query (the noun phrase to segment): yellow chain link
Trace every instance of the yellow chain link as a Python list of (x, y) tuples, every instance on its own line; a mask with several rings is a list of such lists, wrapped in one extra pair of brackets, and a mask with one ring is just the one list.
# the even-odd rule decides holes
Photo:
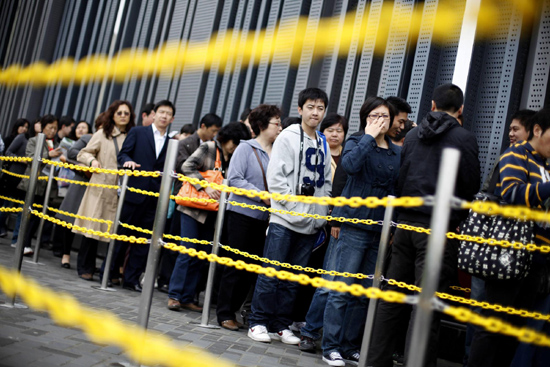
[[(199, 244), (208, 245), (213, 245), (210, 241), (194, 239), (186, 237), (176, 236), (178, 235), (163, 234), (163, 237), (169, 239)], [(151, 235), (152, 235), (153, 231), (152, 230), (144, 229), (140, 227), (121, 222), (118, 224), (122, 227), (139, 232), (145, 233)]]
[(282, 200), (310, 204), (357, 207), (366, 206), (371, 208), (388, 205), (388, 201), (391, 201), (394, 207), (418, 207), (424, 205), (424, 199), (420, 197), (404, 197), (391, 199), (387, 197), (384, 198), (372, 197), (365, 198), (355, 197), (350, 198), (340, 197), (335, 198), (327, 197), (300, 196), (287, 194), (271, 193), (263, 191), (250, 190), (213, 183), (195, 178), (188, 177), (181, 174), (177, 174), (179, 180), (188, 182), (194, 185), (199, 184), (202, 188), (210, 187), (216, 190), (232, 193), (242, 196), (246, 196), (251, 198), (256, 197), (263, 199), (272, 199), (278, 201)]
[(0, 211), (5, 212), (22, 212), (23, 210), (23, 208), (11, 207), (0, 207)]
[(75, 184), (84, 186), (88, 186), (104, 188), (111, 189), (119, 189), (119, 186), (117, 185), (100, 184), (96, 183), (91, 183), (87, 181), (82, 181), (67, 179), (66, 178), (54, 177), (55, 180), (65, 182), (72, 184)]
[(105, 232), (97, 231), (78, 226), (52, 217), (45, 214), (43, 214), (36, 210), (33, 210), (30, 212), (40, 218), (43, 218), (53, 223), (64, 227), (70, 229), (83, 233), (116, 240), (134, 243), (143, 244), (148, 243), (147, 239), (142, 237), (128, 236), (124, 235), (112, 234)]
[(20, 174), (14, 173), (10, 171), (3, 169), (2, 168), (2, 172), (11, 176), (23, 179), (29, 179), (30, 177), (31, 176)]
[(131, 187), (128, 187), (127, 190), (133, 192), (144, 195), (156, 197), (160, 197), (158, 196), (161, 194), (153, 192), (144, 190)]
[(88, 167), (67, 163), (57, 162), (45, 159), (41, 160), (45, 164), (66, 168), (79, 171), (85, 171), (95, 173), (101, 173), (117, 175), (121, 176), (125, 174), (129, 176), (157, 177), (161, 177), (161, 172), (155, 171), (135, 171), (122, 169), (118, 170)]
[(64, 327), (79, 328), (93, 343), (116, 346), (126, 352), (131, 359), (144, 365), (159, 365), (175, 367), (188, 366), (207, 367), (214, 366), (229, 367), (234, 365), (224, 360), (213, 356), (196, 348), (176, 344), (172, 339), (155, 331), (147, 330), (126, 321), (122, 321), (112, 313), (104, 310), (99, 310), (86, 306), (81, 305), (72, 295), (40, 286), (34, 280), (25, 277), (14, 270), (8, 270), (0, 265), (0, 288), (10, 298), (19, 295), (24, 302), (32, 308), (36, 310), (49, 313), (54, 322)]
[(110, 232), (111, 226), (113, 222), (111, 220), (107, 220), (84, 216), (72, 213), (58, 209), (50, 207), (46, 208), (51, 211), (62, 215), (80, 219), (99, 223), (103, 223), (108, 225), (107, 231)]
[[(340, 292), (347, 292), (355, 296), (365, 296), (369, 298), (381, 299), (387, 302), (402, 303), (406, 302), (406, 295), (402, 293), (391, 291), (383, 291), (376, 288), (365, 288), (358, 284), (347, 285), (346, 283), (337, 281), (329, 281), (319, 277), (311, 278), (304, 274), (296, 274), (285, 271), (278, 271), (273, 268), (265, 267), (254, 264), (248, 264), (240, 260), (236, 261), (226, 257), (222, 257), (171, 243), (168, 243), (163, 246), (170, 250), (197, 257), (202, 260), (207, 260), (210, 262), (216, 262), (222, 265), (235, 267), (237, 269), (255, 273), (284, 280), (297, 282), (303, 285), (311, 285), (316, 288), (321, 287)], [(469, 322), (482, 327), (491, 332), (499, 332), (506, 335), (512, 336), (523, 342), (531, 343), (542, 346), (550, 346), (550, 338), (543, 334), (531, 329), (515, 327), (494, 317), (485, 318), (465, 308), (450, 306), (446, 306), (443, 312), (462, 322)]]
[(509, 218), (518, 218), (522, 220), (531, 220), (541, 222), (550, 222), (550, 214), (544, 211), (533, 209), (523, 206), (516, 206), (506, 205), (502, 206), (497, 203), (486, 201), (474, 201), (472, 202), (466, 202), (462, 203), (462, 208), (471, 210), (477, 213), (488, 215), (500, 215)]
[(26, 203), (22, 200), (15, 199), (8, 197), (0, 195), (0, 199), (12, 202), (19, 204), (24, 204)]
[(5, 161), (20, 162), (25, 163), (30, 162), (34, 159), (31, 157), (23, 157), (5, 156), (0, 156), (0, 160)]
[[(512, 247), (515, 249), (520, 249), (524, 248), (529, 251), (539, 251), (543, 253), (550, 253), (550, 246), (546, 245), (537, 245), (533, 243), (527, 244), (523, 244), (519, 242), (512, 242), (505, 240), (499, 240), (491, 238), (486, 239), (482, 237), (476, 236), (472, 236), (463, 234), (459, 234), (452, 232), (447, 232), (446, 237), (450, 239), (456, 239), (460, 241), (474, 242), (479, 244), (484, 243), (493, 246), (501, 246), (505, 248)], [(413, 226), (405, 224), (397, 224), (397, 228), (399, 228), (420, 233), (430, 234), (431, 230), (426, 228), (418, 227)]]

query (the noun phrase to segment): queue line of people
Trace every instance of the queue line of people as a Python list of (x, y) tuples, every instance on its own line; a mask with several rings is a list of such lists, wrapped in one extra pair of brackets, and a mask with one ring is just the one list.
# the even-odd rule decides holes
[[(301, 117), (284, 129), (280, 109), (272, 105), (260, 105), (241, 117), (241, 121), (222, 126), (221, 118), (213, 114), (205, 115), (194, 133), (188, 126), (181, 134), (191, 134), (179, 141), (176, 171), (191, 177), (202, 178), (200, 172), (214, 168), (218, 156), (221, 161), (221, 170), (231, 186), (260, 191), (319, 197), (332, 195), (349, 197), (424, 196), (434, 194), (442, 150), (449, 146), (462, 151), (455, 195), (470, 202), (478, 190), (480, 173), (479, 150), (474, 135), (462, 127), (463, 93), (457, 86), (446, 84), (435, 89), (431, 110), (418, 126), (407, 119), (411, 107), (401, 98), (368, 97), (360, 111), (360, 130), (343, 143), (348, 128), (345, 118), (336, 114), (325, 116), (329, 97), (319, 88), (307, 88), (299, 94), (298, 111)], [(247, 326), (249, 338), (261, 342), (280, 341), (298, 346), (301, 351), (315, 352), (320, 337), (323, 361), (332, 366), (357, 365), (368, 303), (368, 298), (320, 289), (303, 300), (298, 295), (298, 284), (230, 268), (221, 268), (216, 283), (217, 319), (222, 327), (235, 331)], [(228, 205), (222, 240), (231, 247), (276, 260), (310, 267), (319, 247), (324, 269), (355, 273), (373, 274), (380, 236), (379, 227), (347, 223), (326, 223), (321, 219), (287, 216), (275, 211), (269, 216), (264, 212)], [(135, 128), (135, 115), (129, 101), (116, 101), (98, 117), (95, 135), (82, 124), (77, 143), (65, 158), (56, 144), (57, 119), (49, 114), (40, 119), (42, 131), (48, 136), (43, 157), (75, 160), (88, 167), (162, 170), (170, 135), (168, 131), (176, 112), (173, 103), (163, 100), (142, 110), (143, 126)], [(541, 206), (550, 194), (548, 167), (545, 159), (550, 158), (549, 118), (547, 109), (531, 114), (521, 126), (511, 125), (510, 140), (518, 139), (501, 159), (502, 164), (535, 173), (523, 178), (515, 168), (500, 169), (500, 191), (507, 202)], [(203, 311), (196, 298), (204, 285), (205, 267), (201, 260), (182, 254), (164, 256), (170, 271), (159, 276), (159, 290), (166, 289), (169, 310)], [(393, 365), (394, 353), (401, 349), (407, 359), (410, 337), (399, 347), (404, 334), (413, 330), (403, 322), (411, 308), (381, 301), (375, 322), (367, 365), (383, 367)], [(428, 235), (398, 229), (393, 236), (390, 264), (385, 277), (420, 285)], [(140, 292), (140, 276), (145, 270), (148, 246), (117, 242), (109, 283)], [(476, 329), (465, 366), (499, 366), (511, 364), (517, 342)], [(270, 201), (231, 194), (230, 200), (264, 207), (315, 214), (380, 220), (384, 214), (384, 208), (329, 207), (284, 201)], [(185, 237), (212, 240), (216, 213), (178, 205), (172, 215), (170, 231)], [(117, 202), (116, 192), (90, 186), (79, 193), (78, 215), (113, 220)], [(504, 304), (532, 306), (536, 298), (524, 286), (527, 282), (485, 281), (486, 300)], [(146, 228), (152, 227), (157, 198), (128, 194), (123, 209), (123, 222)], [(92, 280), (96, 269), (97, 238), (87, 235), (80, 246), (77, 270), (81, 279)], [(456, 274), (457, 242), (447, 239), (439, 291), (446, 291)], [(431, 216), (431, 208), (401, 208), (397, 214), (398, 222), (428, 228)], [(434, 367), (437, 362), (437, 332), (440, 319), (436, 316), (432, 322), (425, 365)], [(160, 178), (133, 177), (130, 186), (149, 191), (158, 191)], [(64, 255), (61, 265), (70, 269), (68, 254), (73, 234), (64, 232)], [(89, 182), (116, 184), (116, 176), (94, 173)], [(455, 232), (466, 213), (453, 209), (449, 230)], [(107, 232), (104, 224), (76, 218), (75, 224)], [(248, 326), (237, 320), (238, 309), (250, 302)], [(221, 192), (196, 185), (197, 190), (204, 190), (210, 198), (219, 199)], [(35, 140), (30, 139), (24, 151), (27, 156), (33, 155)], [(513, 185), (523, 193), (520, 198), (505, 194)], [(28, 121), (17, 124), (18, 138), (29, 125)], [(310, 305), (308, 312), (295, 312), (296, 306)], [(510, 346), (505, 354), (497, 351), (502, 342)], [(336, 277), (335, 279), (353, 284), (354, 278)], [(518, 291), (514, 294), (502, 293), (511, 285)], [(536, 263), (546, 265), (548, 258), (542, 255)], [(539, 227), (538, 236), (544, 240), (545, 227)], [(122, 228), (119, 233), (144, 236)], [(367, 288), (371, 281), (365, 278), (360, 283)], [(39, 202), (44, 190), (39, 187), (37, 193)], [(227, 253), (236, 260), (251, 260)], [(36, 221), (30, 225), (31, 235), (36, 227)], [(526, 152), (532, 159), (519, 159)], [(177, 194), (179, 188), (176, 183), (172, 193)], [(525, 355), (515, 359), (525, 362)]]

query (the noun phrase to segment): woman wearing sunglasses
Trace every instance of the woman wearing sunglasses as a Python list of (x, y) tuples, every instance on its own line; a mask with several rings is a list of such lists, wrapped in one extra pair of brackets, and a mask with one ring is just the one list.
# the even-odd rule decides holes
[[(101, 121), (101, 129), (95, 132), (86, 147), (81, 150), (77, 157), (79, 162), (89, 167), (108, 169), (117, 169), (117, 155), (124, 142), (127, 133), (135, 124), (135, 116), (132, 106), (128, 101), (116, 100), (111, 104), (107, 110), (98, 117)], [(118, 202), (118, 198), (116, 189), (88, 186), (85, 193), (77, 215), (114, 221)], [(79, 277), (85, 280), (92, 280), (96, 265), (96, 258), (98, 241), (108, 242), (106, 238), (90, 234), (84, 234), (77, 261), (77, 270)], [(117, 185), (118, 176), (104, 173), (93, 173), (90, 182), (94, 184)], [(95, 222), (77, 218), (74, 225), (103, 232), (109, 232), (108, 224)], [(113, 274), (112, 279), (118, 279), (117, 275)]]

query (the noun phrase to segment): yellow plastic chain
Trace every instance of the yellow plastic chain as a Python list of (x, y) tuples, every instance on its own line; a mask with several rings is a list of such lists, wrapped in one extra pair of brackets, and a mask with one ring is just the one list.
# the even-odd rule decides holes
[(25, 163), (32, 162), (33, 158), (31, 157), (23, 157), (5, 156), (0, 156), (0, 160), (4, 161), (8, 161)]
[[(367, 39), (375, 45), (374, 50), (380, 57), (386, 48), (386, 38), (378, 37), (365, 25), (370, 22), (375, 29), (391, 24), (422, 24), (424, 7), (416, 7), (412, 13), (394, 10), (393, 3), (384, 2), (380, 14), (374, 20), (365, 15), (358, 23), (354, 12), (347, 13), (345, 21), (341, 22), (338, 17), (323, 18), (312, 24), (307, 17), (298, 17), (281, 23), (271, 33), (264, 30), (246, 33), (235, 29), (213, 36), (209, 39), (201, 42), (189, 41), (173, 41), (162, 44), (154, 51), (139, 49), (123, 49), (111, 58), (104, 55), (90, 55), (78, 61), (68, 58), (61, 59), (49, 66), (40, 61), (27, 66), (14, 64), (0, 71), (0, 83), (12, 86), (25, 83), (35, 85), (85, 83), (104, 78), (114, 79), (121, 82), (131, 74), (139, 77), (159, 74), (163, 72), (171, 72), (179, 67), (208, 69), (214, 62), (233, 66), (237, 54), (242, 54), (256, 66), (261, 60), (271, 60), (277, 53), (300, 48), (306, 45), (316, 52), (312, 53), (315, 59), (324, 56), (326, 51), (339, 44), (338, 53), (343, 56), (354, 45), (364, 43)], [(464, 23), (472, 19), (472, 13), (458, 14), (452, 1), (445, 1), (437, 5), (437, 15), (429, 26), (433, 33), (433, 41), (442, 44)], [(476, 23), (476, 35), (482, 39), (496, 34), (503, 11), (509, 11), (507, 7), (502, 7), (502, 1), (488, 0), (481, 2)], [(524, 13), (524, 19), (529, 20), (537, 8), (534, 0), (508, 0), (514, 8)], [(421, 27), (412, 27), (407, 30), (409, 38), (416, 39), (419, 35)], [(292, 66), (298, 66), (301, 60), (299, 51), (289, 59)]]
[(23, 210), (23, 208), (11, 207), (0, 207), (0, 211), (5, 212), (12, 212), (14, 213), (18, 212), (22, 212)]
[(107, 220), (90, 217), (88, 217), (76, 214), (50, 207), (46, 208), (51, 211), (62, 215), (80, 219), (99, 223), (103, 223), (108, 225), (107, 231), (110, 232), (111, 226), (113, 222), (111, 220)]
[(162, 172), (154, 171), (135, 171), (122, 169), (118, 170), (88, 167), (81, 166), (68, 163), (57, 162), (45, 159), (43, 159), (42, 162), (48, 165), (52, 165), (78, 171), (86, 171), (94, 173), (101, 173), (117, 175), (139, 176), (148, 177), (160, 177)]
[(234, 365), (224, 360), (214, 357), (199, 349), (176, 344), (172, 339), (155, 331), (145, 330), (137, 325), (122, 321), (112, 313), (104, 310), (98, 310), (80, 304), (72, 295), (43, 287), (31, 279), (23, 276), (14, 270), (8, 270), (0, 265), (0, 288), (9, 297), (20, 296), (23, 301), (32, 308), (39, 311), (49, 313), (53, 321), (61, 326), (73, 328), (78, 327), (94, 343), (116, 346), (125, 352), (131, 359), (144, 365), (159, 365), (175, 367), (188, 366), (208, 367), (213, 366), (229, 367)]
[[(163, 234), (163, 238), (172, 239), (172, 240), (181, 241), (199, 244), (208, 245), (213, 245), (210, 241), (194, 239), (186, 237), (176, 236), (178, 235)], [(144, 229), (140, 227), (121, 222), (118, 224), (122, 227), (139, 232), (145, 233), (151, 235), (152, 235), (153, 231), (152, 230)]]
[(271, 193), (264, 191), (248, 190), (209, 182), (205, 180), (201, 180), (178, 174), (178, 180), (188, 182), (194, 185), (199, 184), (202, 188), (210, 187), (216, 190), (232, 193), (242, 196), (246, 196), (251, 198), (256, 197), (263, 199), (272, 199), (277, 201), (286, 200), (284, 201), (298, 202), (310, 204), (357, 207), (364, 206), (371, 208), (388, 205), (388, 201), (391, 201), (393, 207), (418, 207), (424, 205), (424, 199), (420, 197), (383, 198), (373, 197), (364, 198), (356, 197), (349, 198), (341, 197), (333, 198), (327, 197), (300, 196), (287, 194)]
[[(297, 282), (303, 285), (311, 285), (315, 287), (321, 287), (340, 292), (347, 292), (355, 296), (365, 296), (371, 298), (382, 299), (387, 302), (406, 303), (406, 295), (402, 293), (391, 291), (383, 291), (376, 288), (365, 288), (358, 284), (348, 285), (342, 282), (336, 281), (329, 281), (319, 277), (311, 278), (304, 274), (296, 274), (285, 271), (278, 271), (273, 268), (267, 268), (254, 264), (247, 264), (240, 260), (236, 261), (226, 257), (220, 257), (214, 254), (208, 254), (203, 251), (198, 251), (192, 248), (188, 248), (171, 243), (168, 243), (163, 246), (170, 250), (197, 257), (202, 260), (207, 260), (210, 262), (216, 262), (222, 265), (235, 267), (240, 270), (244, 270), (271, 277), (276, 277), (279, 279)], [(461, 307), (448, 306), (444, 308), (443, 312), (462, 322), (469, 322), (482, 327), (491, 332), (497, 332), (514, 337), (523, 342), (530, 343), (541, 346), (550, 346), (550, 338), (544, 334), (528, 328), (518, 328), (493, 317), (486, 318)]]
[(539, 222), (550, 222), (550, 214), (544, 211), (532, 209), (524, 206), (509, 206), (511, 205), (500, 206), (499, 204), (487, 201), (474, 201), (472, 202), (466, 202), (462, 203), (462, 208), (471, 210), (477, 213), (488, 215), (500, 215), (509, 218), (520, 218), (523, 220), (531, 220)]
[(84, 186), (88, 186), (104, 188), (111, 189), (119, 189), (119, 185), (111, 185), (103, 184), (91, 183), (86, 181), (82, 181), (67, 179), (66, 178), (54, 177), (55, 180), (65, 182), (72, 184), (75, 184)]
[(14, 173), (10, 171), (3, 169), (2, 168), (2, 172), (11, 176), (23, 179), (29, 179), (30, 177), (31, 176), (20, 174)]
[(0, 195), (0, 199), (12, 202), (19, 204), (24, 204), (26, 203), (22, 200), (15, 199), (8, 197)]
[(143, 244), (148, 243), (147, 239), (142, 237), (128, 236), (124, 235), (112, 234), (105, 232), (97, 231), (78, 226), (52, 217), (45, 214), (43, 214), (36, 210), (33, 210), (30, 212), (40, 218), (43, 218), (53, 223), (85, 234), (89, 234), (109, 239), (113, 239), (126, 242)]

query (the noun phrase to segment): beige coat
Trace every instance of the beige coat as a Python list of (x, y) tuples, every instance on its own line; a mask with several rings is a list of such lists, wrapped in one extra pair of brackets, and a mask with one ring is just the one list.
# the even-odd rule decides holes
[[(85, 193), (78, 211), (78, 215), (95, 218), (114, 221), (116, 213), (118, 198), (116, 189), (112, 189), (88, 186)], [(106, 138), (102, 128), (94, 134), (86, 147), (81, 150), (77, 157), (79, 162), (89, 166), (93, 159), (97, 159), (103, 169), (117, 169), (117, 159), (115, 146), (113, 138)], [(113, 185), (117, 185), (119, 176), (110, 174), (100, 173), (93, 173), (89, 183)], [(103, 232), (108, 232), (108, 224), (100, 223), (76, 218), (75, 225)], [(119, 149), (121, 149), (126, 136), (125, 134), (121, 134), (116, 126), (111, 135), (117, 139)], [(85, 234), (86, 237), (93, 238), (101, 241), (108, 242), (107, 238), (89, 234)]]

